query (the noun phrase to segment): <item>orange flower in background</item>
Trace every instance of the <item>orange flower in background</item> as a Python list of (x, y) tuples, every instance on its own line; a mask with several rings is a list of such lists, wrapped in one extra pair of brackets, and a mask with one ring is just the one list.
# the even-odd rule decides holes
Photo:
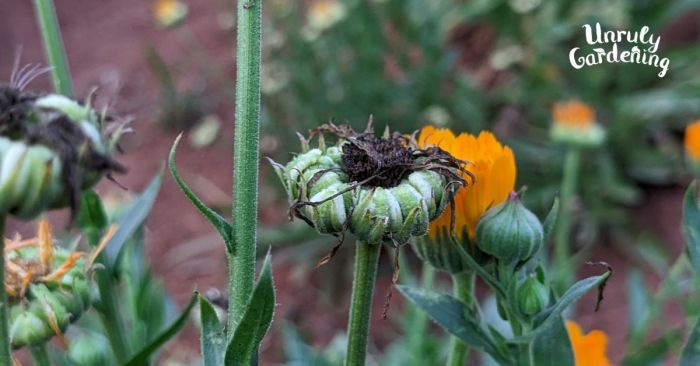
[[(504, 201), (514, 189), (516, 177), (516, 168), (514, 154), (510, 148), (501, 144), (492, 133), (483, 131), (477, 136), (465, 133), (456, 135), (448, 129), (439, 129), (432, 126), (426, 126), (420, 132), (417, 141), (420, 147), (437, 146), (447, 151), (457, 158), (470, 162), (466, 169), (474, 175), (474, 182), (470, 182), (470, 178), (464, 173), (465, 178), (470, 184), (466, 187), (461, 188), (455, 196), (455, 226), (456, 236), (461, 237), (465, 231), (470, 239), (474, 238), (477, 224), (484, 212), (490, 208)], [(428, 236), (432, 239), (441, 232), (443, 228), (450, 229), (451, 209), (449, 205), (441, 216), (431, 223)]]
[(571, 101), (555, 104), (552, 110), (552, 117), (555, 124), (560, 125), (564, 125), (571, 128), (590, 128), (595, 122), (595, 111), (588, 105), (578, 100), (571, 100)]
[(555, 141), (571, 145), (585, 147), (598, 146), (605, 140), (605, 131), (596, 121), (595, 110), (589, 105), (578, 100), (571, 100), (567, 102), (556, 103), (552, 110), (552, 118), (553, 122), (550, 131), (551, 138)]
[(188, 10), (187, 6), (184, 2), (176, 0), (157, 0), (154, 5), (154, 17), (158, 25), (167, 28), (176, 25), (186, 17)]
[(576, 366), (612, 366), (612, 364), (606, 355), (607, 342), (608, 342), (607, 334), (599, 330), (594, 330), (584, 335), (580, 326), (576, 322), (568, 320), (566, 324), (567, 329), (574, 353), (575, 363)]
[(685, 132), (684, 145), (687, 156), (695, 162), (700, 162), (700, 119), (687, 126)]

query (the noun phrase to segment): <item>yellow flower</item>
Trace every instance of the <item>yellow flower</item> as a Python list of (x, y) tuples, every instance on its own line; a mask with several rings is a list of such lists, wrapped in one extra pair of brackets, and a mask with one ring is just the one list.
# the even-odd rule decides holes
[(595, 110), (588, 105), (578, 100), (571, 100), (571, 101), (555, 104), (552, 110), (552, 115), (553, 123), (550, 131), (550, 135), (553, 140), (560, 142), (583, 146), (596, 146), (603, 142), (605, 136), (605, 132), (596, 121)]
[[(456, 235), (461, 238), (465, 231), (470, 239), (474, 238), (477, 224), (482, 215), (490, 208), (503, 202), (514, 189), (516, 177), (516, 168), (514, 154), (510, 148), (501, 144), (492, 133), (483, 131), (477, 136), (465, 133), (456, 135), (448, 129), (439, 129), (432, 126), (426, 126), (421, 131), (418, 137), (418, 143), (420, 147), (437, 146), (450, 153), (456, 158), (470, 162), (466, 169), (474, 175), (474, 181), (466, 187), (461, 188), (455, 196), (455, 227)], [(433, 239), (444, 229), (450, 230), (451, 208), (448, 206), (444, 213), (431, 223), (428, 236)], [(465, 173), (465, 179), (471, 180)]]
[(685, 132), (684, 145), (687, 156), (694, 162), (700, 162), (700, 119), (687, 126)]
[(310, 6), (308, 10), (308, 21), (310, 28), (319, 32), (331, 27), (341, 20), (346, 17), (347, 11), (345, 5), (339, 1), (331, 0), (315, 0)]
[(576, 366), (612, 366), (612, 364), (606, 355), (606, 351), (608, 339), (606, 334), (602, 331), (598, 330), (594, 330), (584, 335), (580, 326), (576, 322), (568, 320), (566, 324), (567, 329), (573, 349)]
[(154, 16), (158, 25), (164, 27), (170, 27), (179, 23), (187, 15), (188, 9), (186, 4), (177, 0), (157, 0), (154, 6)]

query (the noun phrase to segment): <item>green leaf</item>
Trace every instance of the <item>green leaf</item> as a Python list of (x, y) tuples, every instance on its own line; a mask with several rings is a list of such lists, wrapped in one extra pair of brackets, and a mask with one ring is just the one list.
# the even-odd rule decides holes
[(77, 227), (83, 232), (88, 239), (89, 244), (94, 246), (98, 244), (102, 232), (107, 226), (108, 220), (100, 198), (93, 190), (86, 190), (81, 196), (80, 208), (77, 216), (76, 223)]
[(137, 230), (140, 228), (150, 212), (158, 193), (162, 180), (162, 170), (156, 176), (149, 184), (141, 195), (135, 200), (130, 208), (126, 210), (117, 223), (118, 227), (117, 231), (107, 244), (104, 251), (104, 255), (106, 262), (102, 262), (110, 269), (113, 269), (125, 243), (129, 241)]
[(205, 204), (187, 185), (181, 178), (177, 171), (175, 160), (176, 151), (182, 135), (181, 133), (174, 142), (168, 157), (168, 166), (172, 176), (185, 195), (198, 210), (215, 228), (219, 233), (224, 241), (228, 252), (233, 254), (235, 246), (233, 240), (231, 224), (216, 212)]
[(194, 293), (186, 307), (177, 319), (167, 327), (155, 338), (134, 355), (124, 366), (138, 366), (147, 365), (150, 357), (163, 345), (178, 333), (187, 322), (189, 314), (196, 303), (198, 298), (198, 293)]
[(700, 209), (698, 205), (696, 193), (698, 189), (698, 183), (697, 180), (691, 183), (685, 194), (683, 205), (683, 226), (686, 242), (686, 247), (690, 261), (698, 276), (700, 273)]
[(678, 344), (682, 339), (680, 330), (671, 330), (659, 338), (645, 345), (635, 352), (634, 351), (626, 355), (621, 364), (623, 366), (658, 366), (663, 365), (663, 361), (668, 355), (672, 351), (678, 348)]
[(700, 365), (700, 319), (698, 319), (690, 334), (686, 344), (683, 349), (681, 357), (678, 364), (680, 366), (695, 366)]
[(555, 198), (551, 209), (550, 210), (543, 223), (544, 239), (548, 238), (553, 229), (558, 217), (559, 209), (559, 199)]
[(257, 365), (257, 354), (259, 345), (269, 328), (273, 316), (275, 304), (275, 296), (271, 268), (271, 256), (269, 252), (265, 258), (260, 275), (257, 282), (240, 323), (236, 328), (226, 350), (225, 365)]
[(498, 361), (503, 361), (504, 357), (498, 350), (499, 348), (491, 337), (480, 325), (480, 321), (472, 311), (463, 303), (451, 296), (437, 293), (427, 290), (401, 285), (398, 288), (402, 294), (421, 309), (440, 326), (466, 343), (482, 351), (486, 352), (491, 356)]
[[(561, 314), (572, 304), (587, 292), (595, 287), (599, 287), (600, 292), (612, 272), (609, 270), (602, 275), (590, 277), (577, 282), (571, 286), (557, 302), (537, 316), (534, 321), (535, 329), (529, 333), (519, 337), (513, 338), (510, 342), (517, 343), (528, 343), (535, 336), (549, 327), (560, 318)], [(599, 292), (599, 300), (602, 299), (602, 294)]]
[(531, 346), (532, 365), (543, 366), (574, 366), (575, 364), (572, 346), (562, 316), (557, 316), (550, 326), (545, 329), (536, 336)]
[(224, 347), (226, 343), (226, 337), (223, 326), (220, 321), (215, 310), (205, 297), (199, 295), (199, 299), (200, 315), (202, 327), (200, 337), (201, 350), (204, 366), (223, 366)]
[(646, 327), (648, 324), (647, 319), (649, 315), (650, 301), (650, 296), (641, 273), (638, 269), (634, 268), (628, 274), (628, 283), (627, 302), (629, 305), (628, 314), (629, 328), (629, 334), (642, 334), (646, 331)]

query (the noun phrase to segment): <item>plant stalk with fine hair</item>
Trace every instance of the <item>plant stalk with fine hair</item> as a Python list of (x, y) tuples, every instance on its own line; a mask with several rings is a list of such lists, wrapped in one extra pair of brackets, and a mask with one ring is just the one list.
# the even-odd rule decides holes
[(49, 64), (52, 68), (52, 79), (55, 91), (72, 99), (74, 95), (70, 72), (57, 18), (53, 0), (34, 0), (34, 4), (37, 20), (39, 24), (45, 51)]
[[(463, 272), (452, 275), (453, 287), (454, 296), (463, 303), (469, 305), (473, 303), (474, 277), (474, 272)], [(450, 366), (462, 366), (467, 358), (468, 352), (468, 347), (465, 343), (455, 336), (452, 336), (447, 365)]]
[[(0, 305), (0, 364), (5, 365), (11, 365), (12, 363), (10, 348), (10, 342), (8, 322), (8, 299), (4, 284), (5, 282), (5, 267), (4, 269), (5, 261), (5, 245), (4, 240), (0, 240), (0, 281), (3, 285), (0, 288), (0, 301), (2, 302)], [(0, 216), (0, 233), (4, 233), (5, 220), (5, 216)]]
[(260, 81), (261, 55), (261, 32), (262, 0), (239, 0), (237, 19), (238, 23), (236, 57), (237, 72), (234, 150), (234, 180), (232, 237), (234, 244), (234, 251), (228, 253), (229, 277), (229, 303), (227, 335), (231, 337), (244, 313), (253, 289), (255, 273), (255, 264), (257, 225), (257, 206), (259, 157)]
[(371, 309), (379, 255), (381, 250), (381, 244), (369, 244), (359, 241), (356, 244), (356, 253), (351, 304), (349, 312), (348, 329), (348, 339), (347, 352), (345, 366), (361, 366), (365, 364), (367, 342), (370, 325), (371, 315)]
[(580, 150), (576, 147), (569, 147), (565, 157), (560, 196), (561, 210), (555, 230), (554, 264), (557, 275), (556, 289), (561, 291), (569, 286), (573, 281), (573, 274), (572, 267), (569, 262), (570, 254), (573, 200), (576, 194), (578, 177), (580, 166)]
[(34, 366), (51, 366), (51, 363), (46, 344), (42, 344), (40, 345), (30, 346), (30, 352), (32, 360)]

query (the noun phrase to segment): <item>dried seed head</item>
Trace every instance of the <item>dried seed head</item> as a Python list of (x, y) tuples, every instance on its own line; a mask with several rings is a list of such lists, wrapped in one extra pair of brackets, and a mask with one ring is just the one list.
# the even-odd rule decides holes
[[(464, 164), (439, 148), (419, 149), (411, 138), (396, 134), (385, 134), (383, 138), (374, 137), (370, 124), (365, 132), (357, 133), (347, 125), (336, 125), (329, 123), (312, 130), (311, 137), (325, 133), (332, 133), (339, 139), (335, 146), (326, 147), (324, 141), (320, 148), (308, 149), (285, 166), (272, 162), (290, 198), (292, 214), (316, 228), (319, 232), (341, 237), (348, 230), (361, 240), (373, 244), (387, 242), (396, 245), (403, 245), (413, 236), (426, 235), (428, 228), (428, 222), (441, 214), (459, 186), (467, 184), (459, 172)], [(302, 139), (302, 146), (308, 146), (308, 139)]]

